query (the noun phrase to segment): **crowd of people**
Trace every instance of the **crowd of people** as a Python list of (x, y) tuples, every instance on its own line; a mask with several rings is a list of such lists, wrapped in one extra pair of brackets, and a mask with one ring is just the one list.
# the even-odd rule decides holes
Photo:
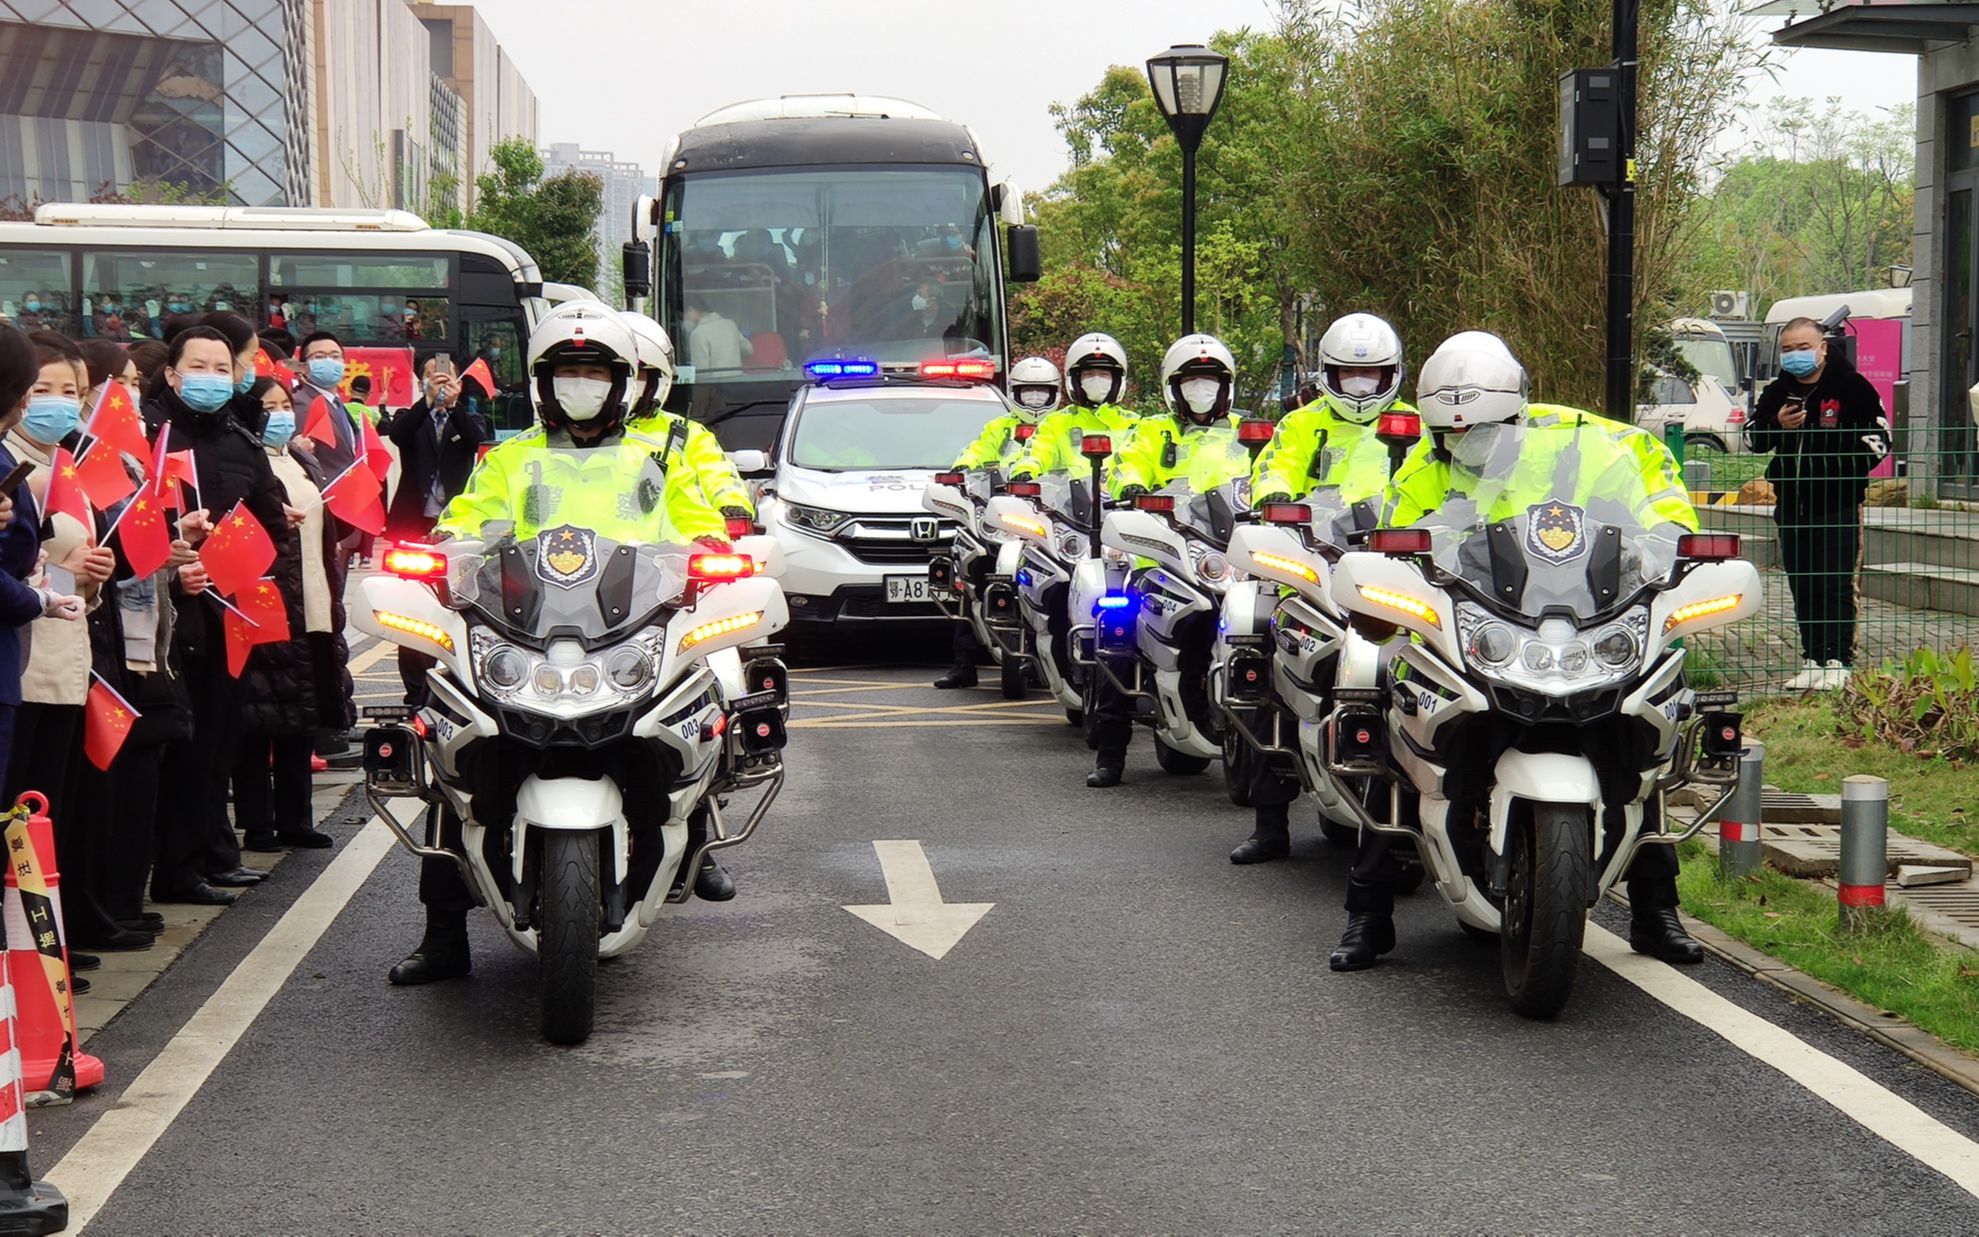
[(389, 497), (389, 531), (421, 536), (465, 481), (490, 433), (482, 392), (441, 355), (427, 360), (418, 402), (392, 415), (347, 402), (343, 342), (326, 331), (295, 339), (229, 312), (184, 314), (164, 323), (163, 339), (134, 344), (0, 325), (0, 639), (0, 788), (8, 805), (29, 789), (47, 796), (63, 890), (72, 967), (92, 970), (100, 952), (149, 949), (164, 923), (146, 902), (224, 906), (267, 876), (251, 854), (334, 845), (315, 825), (311, 776), (348, 745), (356, 719), (343, 601), (348, 567), (380, 530), (347, 521), (324, 491), (352, 468), (372, 467)]

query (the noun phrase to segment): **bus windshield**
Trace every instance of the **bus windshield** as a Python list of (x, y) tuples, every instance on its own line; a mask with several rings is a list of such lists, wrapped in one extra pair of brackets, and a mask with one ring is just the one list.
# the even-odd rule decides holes
[(800, 377), (806, 359), (844, 354), (906, 365), (941, 355), (1003, 356), (1003, 311), (992, 217), (980, 168), (917, 168), (829, 168), (689, 175), (671, 181), (664, 202), (659, 315), (681, 348), (680, 384), (692, 387), (697, 410), (752, 397), (746, 389), (720, 394), (721, 386), (781, 383)]

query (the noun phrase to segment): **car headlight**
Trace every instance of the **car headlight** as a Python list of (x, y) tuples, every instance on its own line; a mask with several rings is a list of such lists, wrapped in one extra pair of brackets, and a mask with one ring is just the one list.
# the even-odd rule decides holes
[(783, 518), (786, 523), (797, 529), (820, 534), (829, 534), (850, 519), (847, 513), (789, 503), (784, 503), (783, 508)]

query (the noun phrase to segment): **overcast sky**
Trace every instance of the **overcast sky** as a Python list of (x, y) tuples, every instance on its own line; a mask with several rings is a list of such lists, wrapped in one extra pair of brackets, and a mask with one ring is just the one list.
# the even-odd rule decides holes
[[(790, 93), (845, 91), (896, 96), (919, 102), (975, 129), (995, 170), (1030, 191), (1042, 189), (1062, 171), (1067, 157), (1047, 111), (1052, 102), (1077, 99), (1113, 63), (1138, 65), (1170, 43), (1203, 41), (1216, 30), (1272, 26), (1275, 6), (1267, 0), (1001, 0), (976, 7), (914, 0), (583, 0), (580, 16), (559, 0), (473, 0), (539, 95), (541, 143), (576, 141), (587, 149), (609, 151), (654, 173), (665, 142), (710, 109), (744, 99)], [(1757, 95), (1841, 96), (1860, 111), (1911, 100), (1916, 64), (1908, 56), (1806, 51), (1789, 54), (1779, 81), (1762, 85)]]

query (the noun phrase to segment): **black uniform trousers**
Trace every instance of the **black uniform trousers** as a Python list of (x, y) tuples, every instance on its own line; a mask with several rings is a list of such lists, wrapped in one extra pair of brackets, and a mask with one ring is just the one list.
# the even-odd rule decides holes
[(1855, 574), (1860, 542), (1860, 507), (1846, 503), (1825, 504), (1805, 497), (1795, 502), (1792, 486), (1785, 486), (1775, 510), (1782, 564), (1787, 575), (1805, 658), (1822, 664), (1830, 660), (1852, 665), (1856, 622)]
[[(445, 916), (462, 920), (476, 902), (459, 867), (453, 860), (422, 856), (418, 896), (428, 910), (430, 920)], [(427, 812), (427, 843), (459, 854), (464, 851), (462, 825), (456, 814), (448, 808), (433, 805)]]
[(227, 794), (238, 744), (243, 699), (241, 681), (228, 673), (223, 655), (187, 654), (181, 669), (190, 699), (193, 739), (171, 745), (167, 752), (161, 796), (163, 806), (153, 891), (167, 894), (182, 891), (212, 875), (241, 867), (239, 844), (227, 815)]
[(263, 839), (269, 835), (309, 832), (313, 827), (311, 757), (315, 741), (311, 734), (272, 736), (262, 731), (243, 736), (234, 765), (232, 779), (236, 823), (250, 838)]
[[(1679, 863), (1674, 845), (1646, 844), (1639, 847), (1622, 879), (1627, 883), (1632, 910), (1673, 908), (1678, 905), (1677, 879)], [(1375, 909), (1366, 896), (1367, 892), (1389, 899), (1404, 875), (1393, 853), (1396, 836), (1363, 829), (1351, 874), (1347, 908), (1351, 911)], [(1403, 811), (1412, 816), (1415, 811), (1411, 795), (1403, 794)]]

